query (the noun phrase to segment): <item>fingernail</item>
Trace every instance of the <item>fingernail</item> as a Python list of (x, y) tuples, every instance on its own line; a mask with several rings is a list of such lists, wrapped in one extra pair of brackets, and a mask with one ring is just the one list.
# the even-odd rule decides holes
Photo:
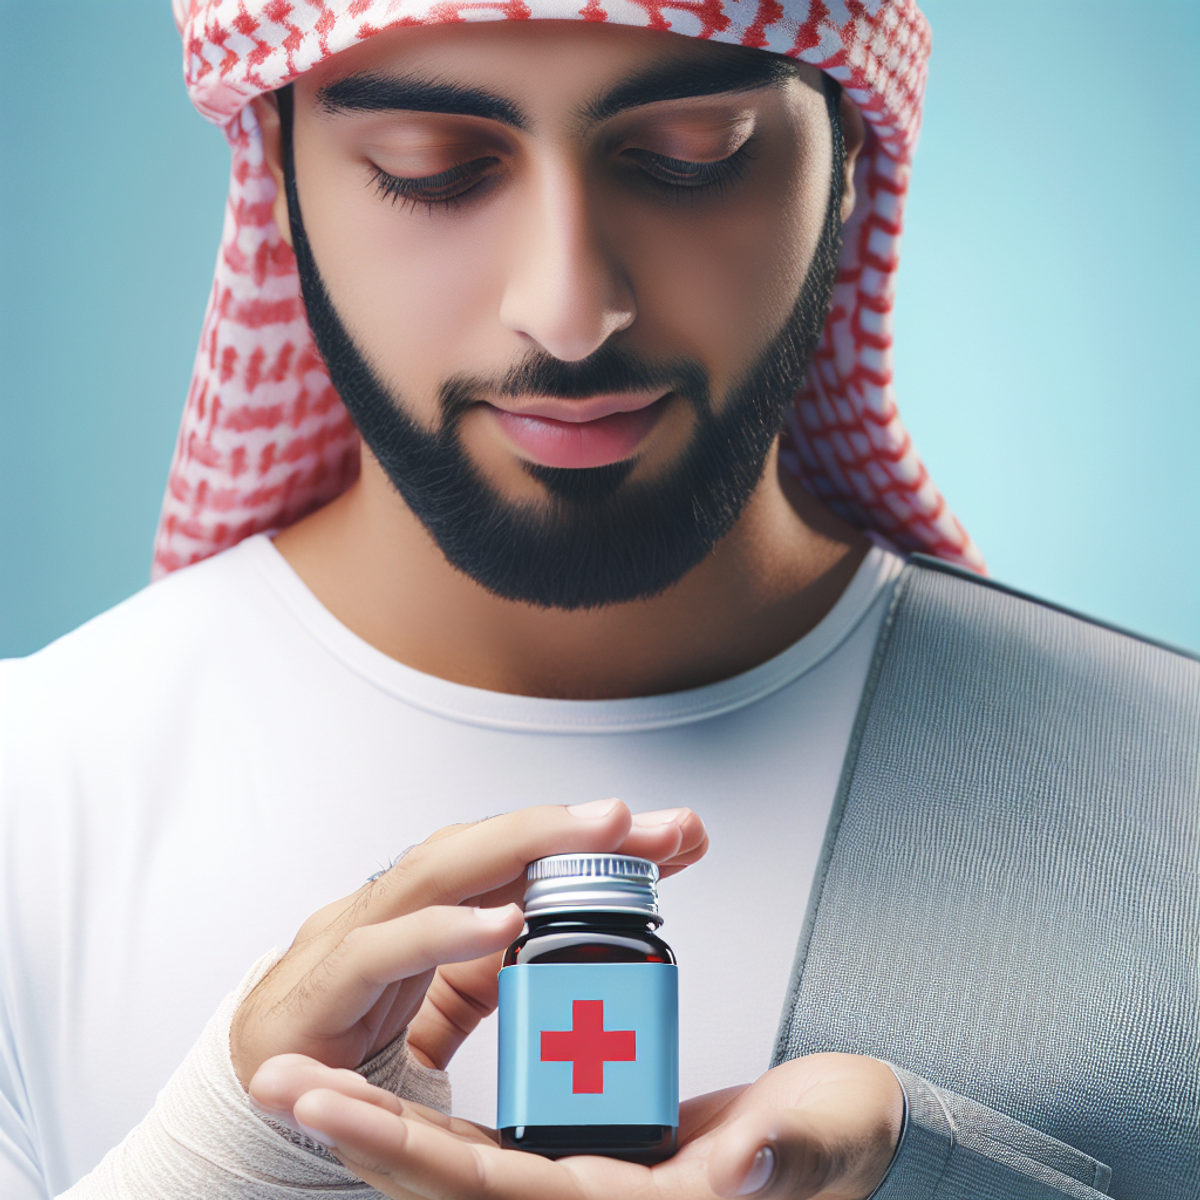
[(605, 799), (569, 806), (567, 811), (572, 815), (585, 820), (599, 820), (609, 815), (621, 801), (615, 799)]
[(472, 911), (479, 920), (492, 924), (500, 924), (508, 920), (513, 914), (514, 904), (509, 904), (504, 906), (491, 908), (475, 907)]
[(658, 810), (650, 812), (635, 814), (632, 819), (634, 825), (644, 827), (651, 827), (664, 825), (676, 821), (685, 810), (680, 808), (665, 810)]
[(744, 1179), (736, 1194), (740, 1196), (747, 1196), (758, 1192), (766, 1186), (774, 1172), (775, 1164), (775, 1157), (773, 1149), (769, 1146), (763, 1146), (758, 1150)]
[(297, 1121), (296, 1124), (302, 1132), (314, 1141), (330, 1149), (335, 1149), (335, 1143), (329, 1135), (304, 1124), (303, 1122)]

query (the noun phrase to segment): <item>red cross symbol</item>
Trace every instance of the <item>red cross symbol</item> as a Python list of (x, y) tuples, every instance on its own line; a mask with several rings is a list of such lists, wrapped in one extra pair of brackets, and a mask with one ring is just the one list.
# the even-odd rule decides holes
[(603, 1027), (603, 1000), (575, 1000), (573, 1004), (573, 1028), (569, 1031), (541, 1031), (541, 1062), (569, 1061), (573, 1063), (573, 1093), (604, 1093), (604, 1062), (609, 1061), (636, 1061), (635, 1031), (605, 1031)]

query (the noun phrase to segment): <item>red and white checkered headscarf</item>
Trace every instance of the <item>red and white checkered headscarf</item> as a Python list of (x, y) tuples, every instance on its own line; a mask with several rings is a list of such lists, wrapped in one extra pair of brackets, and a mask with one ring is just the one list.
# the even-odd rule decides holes
[(797, 396), (783, 460), (815, 495), (858, 525), (882, 532), (898, 544), (982, 570), (982, 557), (931, 482), (897, 414), (892, 383), (892, 304), (904, 198), (919, 125), (930, 44), (929, 24), (911, 0), (172, 0), (183, 37), (185, 79), (192, 101), (202, 114), (224, 127), (233, 149), (230, 192), (216, 273), (157, 535), (153, 570), (156, 577), (209, 556), (258, 531), (282, 528), (341, 493), (359, 473), (359, 439), (310, 337), (293, 256), (271, 217), (275, 186), (266, 166), (250, 98), (280, 87), (325, 59), (383, 30), (399, 26), (493, 19), (582, 19), (664, 30), (782, 53), (813, 65), (837, 79), (863, 112), (870, 133), (855, 175), (860, 197), (847, 229), (833, 305), (805, 387)]

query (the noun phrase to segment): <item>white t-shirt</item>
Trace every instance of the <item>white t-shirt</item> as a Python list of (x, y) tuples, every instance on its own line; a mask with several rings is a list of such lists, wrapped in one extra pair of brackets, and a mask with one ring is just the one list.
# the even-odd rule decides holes
[[(767, 1068), (797, 940), (854, 716), (900, 558), (877, 544), (828, 616), (805, 638), (761, 666), (716, 684), (675, 694), (613, 701), (558, 701), (487, 692), (421, 674), (381, 654), (334, 620), (262, 535), (198, 566), (176, 573), (28, 659), (0, 664), (0, 1197), (18, 1200), (57, 1194), (86, 1172), (140, 1120), (221, 999), (265, 949), (286, 946), (309, 913), (352, 890), (406, 847), (443, 826), (529, 805), (621, 796), (635, 811), (688, 805), (703, 815), (712, 836), (707, 859), (661, 886), (662, 934), (678, 954), (681, 988), (681, 1094), (685, 1097), (752, 1080)], [(495, 1113), (495, 1030), (489, 1019), (451, 1065), (455, 1112), (491, 1124)]]

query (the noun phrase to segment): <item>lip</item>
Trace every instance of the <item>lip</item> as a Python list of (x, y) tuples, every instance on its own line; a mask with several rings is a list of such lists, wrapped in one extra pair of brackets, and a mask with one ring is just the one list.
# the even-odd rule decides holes
[(632, 457), (656, 424), (665, 406), (660, 403), (669, 393), (649, 396), (627, 395), (603, 395), (579, 400), (539, 397), (488, 404), (505, 436), (522, 457), (542, 466), (575, 469), (606, 466)]
[(653, 393), (624, 393), (602, 394), (580, 399), (567, 399), (549, 396), (519, 397), (503, 397), (487, 401), (492, 407), (512, 415), (541, 418), (569, 424), (581, 424), (599, 420), (614, 414), (640, 411), (654, 404), (668, 394), (662, 391)]

